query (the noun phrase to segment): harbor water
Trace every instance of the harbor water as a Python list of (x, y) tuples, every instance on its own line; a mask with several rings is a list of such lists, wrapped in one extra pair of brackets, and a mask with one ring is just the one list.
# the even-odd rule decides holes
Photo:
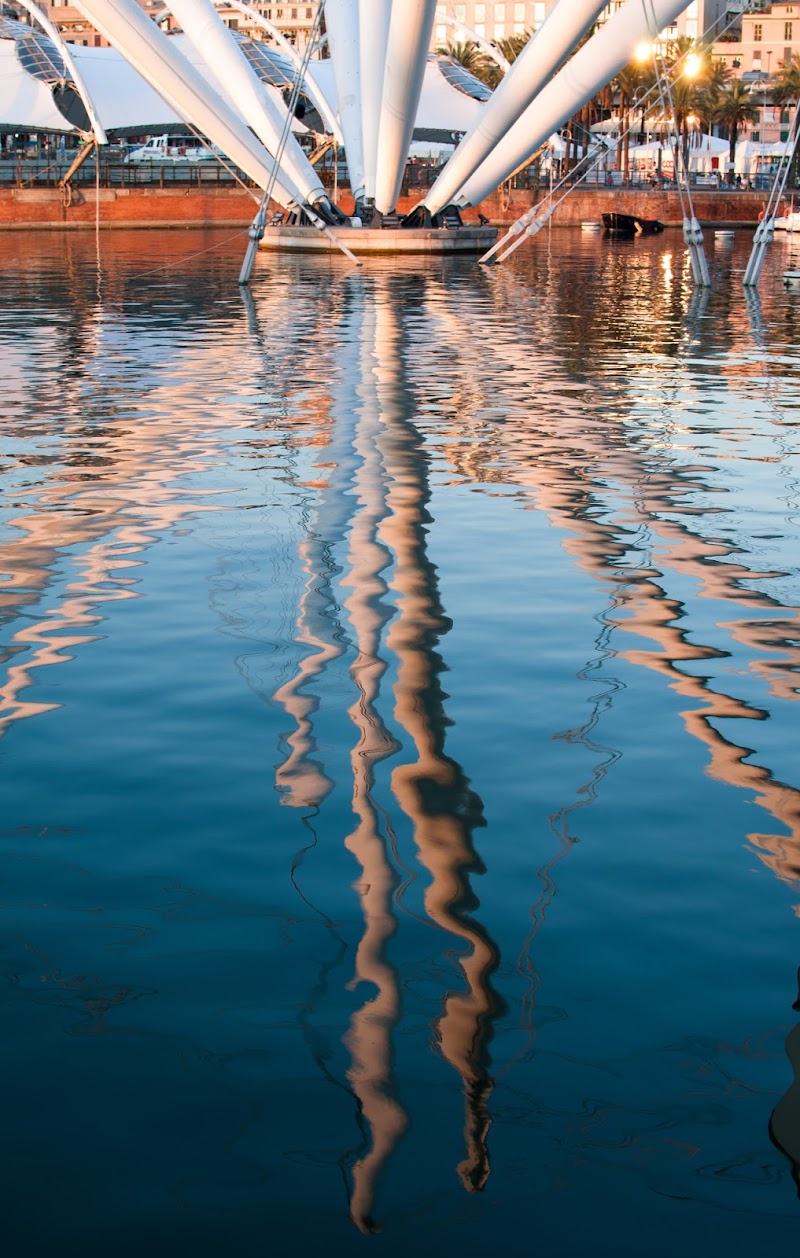
[(680, 232), (619, 243), (576, 229), (549, 230), (494, 269), (468, 259), (259, 258), (250, 291), (236, 285), (246, 234), (220, 231), (2, 234), (0, 322), (0, 988), (2, 1023), (4, 1233), (9, 1258), (313, 1253), (391, 1258), (500, 1251), (509, 1258), (661, 1258), (794, 1253), (800, 1222), (800, 1017), (796, 976), (800, 962), (800, 294), (781, 282), (800, 245), (776, 238), (756, 294), (740, 285), (753, 233), (706, 233), (712, 289), (695, 292)]

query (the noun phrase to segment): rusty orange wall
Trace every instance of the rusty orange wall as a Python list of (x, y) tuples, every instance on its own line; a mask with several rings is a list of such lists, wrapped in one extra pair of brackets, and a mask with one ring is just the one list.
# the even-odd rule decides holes
[[(224, 188), (192, 189), (147, 187), (128, 189), (100, 189), (100, 223), (107, 227), (248, 225), (255, 212), (255, 201), (242, 190)], [(0, 229), (43, 227), (94, 227), (96, 212), (95, 189), (73, 190), (71, 204), (59, 189), (23, 189), (0, 187)], [(602, 212), (613, 210), (658, 218), (667, 223), (680, 223), (680, 206), (675, 192), (575, 189), (559, 207), (553, 221), (563, 225), (598, 220)], [(745, 192), (702, 192), (694, 195), (695, 210), (701, 222), (754, 224), (765, 201), (764, 194)], [(510, 223), (532, 205), (531, 192), (515, 192), (509, 197), (499, 191), (483, 203), (480, 209), (493, 223)], [(419, 193), (402, 199), (397, 208), (404, 213), (418, 201)], [(466, 212), (466, 221), (477, 221), (477, 210)], [(349, 210), (346, 196), (342, 198), (342, 209)]]

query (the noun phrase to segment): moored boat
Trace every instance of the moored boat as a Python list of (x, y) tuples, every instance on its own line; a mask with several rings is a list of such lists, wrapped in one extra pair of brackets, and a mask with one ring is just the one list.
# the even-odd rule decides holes
[(651, 235), (658, 234), (664, 231), (664, 224), (656, 219), (617, 212), (602, 213), (602, 221), (605, 234), (619, 238), (633, 238), (638, 235)]

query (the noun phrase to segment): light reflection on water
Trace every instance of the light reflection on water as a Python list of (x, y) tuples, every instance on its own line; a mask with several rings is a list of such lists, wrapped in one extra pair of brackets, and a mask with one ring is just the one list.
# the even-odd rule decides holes
[[(117, 1252), (249, 1250), (264, 1240), (343, 1253), (367, 1243), (387, 1253), (502, 1243), (508, 1252), (623, 1254), (690, 1252), (790, 1243), (798, 1207), (791, 1172), (800, 1160), (792, 1022), (800, 822), (795, 729), (799, 647), (797, 297), (780, 289), (781, 241), (757, 297), (740, 290), (749, 236), (714, 254), (714, 290), (693, 294), (678, 235), (623, 244), (552, 230), (504, 268), (484, 271), (471, 262), (263, 260), (251, 294), (235, 288), (241, 241), (198, 256), (222, 234), (116, 233), (101, 241), (53, 234), (0, 238), (7, 299), (0, 323), (4, 365), (0, 601), (3, 940), (7, 1041), (9, 1187), (27, 1252), (49, 1252), (56, 1235)], [(52, 1210), (35, 1207), (44, 1181)]]

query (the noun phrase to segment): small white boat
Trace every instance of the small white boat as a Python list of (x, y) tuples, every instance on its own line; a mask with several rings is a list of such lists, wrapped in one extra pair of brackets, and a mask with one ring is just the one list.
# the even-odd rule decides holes
[(774, 228), (777, 231), (800, 232), (800, 211), (794, 211), (775, 219)]
[(787, 287), (800, 287), (800, 269), (784, 270), (783, 277), (784, 285)]

